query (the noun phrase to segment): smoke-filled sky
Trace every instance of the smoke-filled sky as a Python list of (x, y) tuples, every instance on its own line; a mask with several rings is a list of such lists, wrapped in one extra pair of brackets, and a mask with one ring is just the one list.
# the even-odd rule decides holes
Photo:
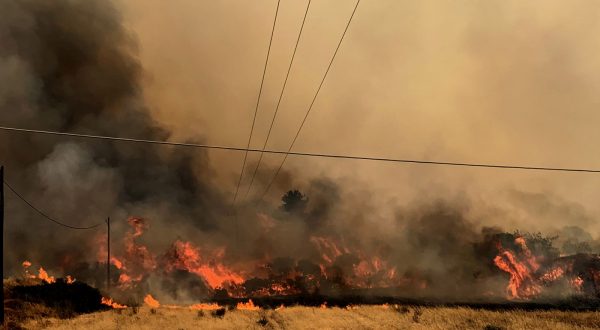
[[(600, 105), (600, 6), (594, 1), (435, 1), (363, 0), (294, 150), (411, 159), (600, 169), (599, 141)], [(246, 146), (277, 1), (118, 0), (62, 1), (22, 0), (0, 4), (0, 125), (140, 138)], [(261, 255), (274, 246), (279, 254), (302, 255), (310, 225), (284, 222), (266, 239), (256, 221), (275, 215), (281, 194), (294, 187), (308, 193), (312, 217), (323, 217), (323, 233), (343, 236), (368, 250), (376, 240), (398, 245), (394, 230), (407, 229), (399, 238), (408, 239), (411, 233), (438, 233), (431, 244), (398, 247), (397, 260), (445, 241), (443, 228), (450, 228), (454, 238), (479, 232), (483, 226), (555, 233), (570, 225), (581, 227), (597, 238), (600, 233), (600, 175), (592, 174), (440, 167), (292, 157), (269, 195), (270, 206), (240, 202), (242, 241), (236, 241), (238, 250)], [(135, 215), (152, 219), (148, 242), (163, 248), (178, 237), (227, 244), (234, 233), (231, 203), (243, 157), (241, 153), (196, 150), (51, 138), (2, 132), (0, 136), (0, 158), (7, 167), (7, 179), (27, 197), (50, 214), (82, 226), (113, 216), (117, 233), (124, 233), (126, 216)], [(310, 102), (355, 4), (353, 0), (313, 1), (269, 147), (286, 150)], [(7, 246), (20, 246), (7, 257), (11, 268), (24, 258), (56, 259), (67, 250), (90, 242), (89, 237), (64, 232), (50, 223), (46, 224), (13, 197), (7, 196)], [(305, 1), (282, 1), (252, 146), (262, 147), (306, 5)], [(281, 156), (266, 156), (254, 193), (261, 191)], [(415, 221), (428, 212), (436, 215), (439, 199), (451, 210), (451, 216)], [(255, 165), (256, 155), (249, 155), (249, 165)], [(50, 252), (44, 242), (57, 242)], [(417, 257), (416, 263), (431, 264)]]
[[(439, 1), (431, 2), (366, 0), (361, 3), (344, 43), (294, 150), (419, 159), (564, 167), (599, 168), (600, 156), (597, 152), (600, 96), (600, 38), (600, 8), (594, 0), (567, 4), (563, 1)], [(202, 136), (211, 143), (244, 146), (249, 131), (276, 1), (176, 1), (140, 0), (121, 2), (126, 24), (139, 38), (140, 55), (146, 72), (145, 94), (156, 117), (173, 131), (173, 139)], [(466, 193), (478, 203), (498, 204), (519, 209), (513, 218), (497, 219), (504, 224), (516, 223), (524, 211), (538, 230), (550, 223), (565, 224), (578, 221), (565, 209), (584, 207), (587, 214), (598, 216), (599, 179), (597, 175), (403, 165), (291, 157), (285, 166), (308, 177), (323, 176), (352, 183), (354, 190), (373, 190), (384, 206), (390, 195), (400, 201)], [(304, 114), (353, 7), (353, 1), (313, 1), (269, 147), (286, 149)], [(252, 146), (262, 146), (291, 55), (306, 1), (284, 1), (281, 8)], [(216, 174), (233, 189), (242, 155), (211, 151), (211, 160), (220, 165)], [(265, 156), (269, 164), (276, 164), (280, 156)], [(599, 229), (594, 219), (591, 228)]]

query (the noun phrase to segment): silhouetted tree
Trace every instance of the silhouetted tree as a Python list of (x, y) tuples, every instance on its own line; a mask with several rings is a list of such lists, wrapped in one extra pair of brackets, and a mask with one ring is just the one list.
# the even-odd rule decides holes
[(308, 198), (298, 190), (291, 190), (284, 194), (281, 200), (282, 200), (282, 209), (287, 212), (292, 213), (303, 213), (305, 210), (308, 202)]

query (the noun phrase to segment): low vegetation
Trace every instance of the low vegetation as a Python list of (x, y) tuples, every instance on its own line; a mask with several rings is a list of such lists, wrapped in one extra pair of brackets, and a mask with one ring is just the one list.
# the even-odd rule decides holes
[(378, 306), (353, 306), (345, 308), (289, 307), (272, 310), (260, 310), (256, 311), (235, 309), (217, 313), (182, 309), (142, 307), (138, 310), (128, 309), (107, 311), (81, 315), (70, 319), (47, 318), (30, 320), (23, 325), (28, 329), (199, 329), (231, 329), (235, 328), (266, 329), (349, 329), (490, 329), (600, 329), (600, 312), (538, 311), (495, 311), (456, 307)]

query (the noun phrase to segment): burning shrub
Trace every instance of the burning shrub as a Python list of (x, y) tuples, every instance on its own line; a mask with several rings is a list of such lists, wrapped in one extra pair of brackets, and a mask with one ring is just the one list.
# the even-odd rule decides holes
[(528, 299), (546, 294), (546, 287), (557, 288), (564, 292), (600, 297), (600, 255), (580, 254), (572, 256), (560, 257), (557, 249), (552, 245), (556, 237), (544, 237), (540, 233), (532, 234), (515, 232), (514, 234), (501, 233), (493, 235), (498, 253), (494, 260), (495, 265), (510, 276), (507, 292), (510, 299)]

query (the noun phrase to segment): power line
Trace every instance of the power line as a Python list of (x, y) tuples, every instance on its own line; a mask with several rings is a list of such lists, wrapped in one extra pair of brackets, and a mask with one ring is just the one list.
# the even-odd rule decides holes
[(92, 229), (98, 227), (104, 223), (100, 223), (87, 227), (82, 227), (72, 226), (56, 220), (46, 214), (37, 208), (33, 205), (13, 188), (9, 183), (4, 180), (3, 182), (6, 187), (14, 194), (31, 208), (39, 214), (46, 219), (59, 225), (67, 228), (81, 230)]
[(360, 0), (357, 0), (356, 4), (349, 19), (338, 44), (328, 66), (315, 94), (305, 115), (288, 150), (275, 173), (270, 181), (267, 186), (261, 198), (262, 200), (268, 192), (281, 170), (301, 131), (311, 111), (328, 74), (330, 70), (336, 56), (338, 52), (352, 20), (360, 3)]
[[(258, 95), (249, 137), (247, 143), (247, 150), (250, 146), (251, 140), (252, 138), (256, 120), (263, 88), (270, 52), (278, 14), (280, 4), (280, 0), (278, 0), (276, 10), (269, 42), (268, 49), (266, 57), (262, 76)], [(246, 151), (244, 155), (242, 166), (236, 189), (233, 200), (234, 205), (237, 198), (245, 167), (247, 161), (248, 151)]]
[(519, 165), (495, 164), (476, 163), (420, 160), (391, 158), (368, 156), (358, 156), (338, 154), (331, 154), (308, 152), (298, 152), (278, 150), (247, 148), (203, 144), (187, 143), (126, 138), (96, 135), (82, 134), (18, 128), (0, 126), (0, 130), (14, 132), (72, 137), (88, 139), (98, 139), (119, 142), (140, 143), (182, 147), (223, 150), (227, 151), (252, 152), (262, 152), (272, 154), (338, 159), (376, 161), (394, 163), (404, 163), (426, 165), (434, 165), (489, 168), (544, 171), (567, 172), (600, 173), (600, 169), (568, 168)]
[[(291, 59), (280, 94), (278, 100), (273, 116), (265, 141), (263, 145), (262, 150), (266, 149), (267, 144), (269, 140), (281, 102), (287, 83), (291, 70), (297, 50), (304, 26), (310, 6), (312, 0), (309, 0), (306, 8), (302, 22), (295, 45)], [(253, 173), (249, 184), (245, 196), (246, 198), (250, 191), (257, 173), (262, 161), (264, 153), (261, 152), (256, 166)]]

